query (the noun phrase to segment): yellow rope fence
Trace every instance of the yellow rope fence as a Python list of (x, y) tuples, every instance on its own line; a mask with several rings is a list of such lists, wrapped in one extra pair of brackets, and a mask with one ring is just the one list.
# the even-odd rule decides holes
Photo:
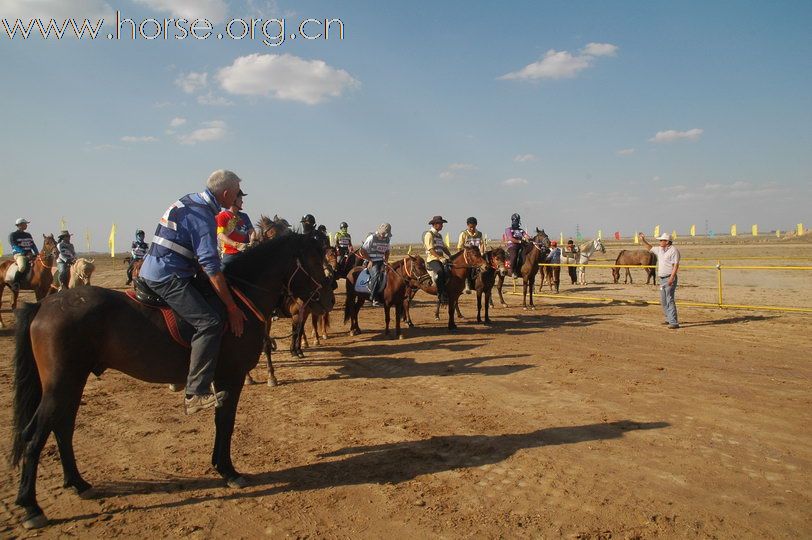
[[(760, 266), (756, 265), (734, 266), (723, 265), (721, 259), (717, 259), (717, 265), (680, 265), (680, 270), (715, 270), (717, 274), (717, 303), (685, 301), (676, 301), (677, 306), (704, 307), (710, 307), (724, 309), (744, 309), (804, 313), (812, 313), (812, 308), (735, 304), (724, 304), (722, 270), (747, 270), (770, 271), (778, 270), (793, 271), (812, 271), (812, 266)], [(640, 299), (623, 299), (604, 297), (534, 293), (534, 296), (600, 302), (612, 302), (634, 304), (647, 304), (652, 305), (659, 304), (659, 301), (655, 301)], [(575, 263), (540, 263), (539, 267), (574, 267), (585, 266), (590, 269), (597, 268), (603, 268), (656, 269), (656, 266), (638, 265), (593, 264), (581, 265)], [(516, 294), (516, 281), (514, 280), (512, 294)]]

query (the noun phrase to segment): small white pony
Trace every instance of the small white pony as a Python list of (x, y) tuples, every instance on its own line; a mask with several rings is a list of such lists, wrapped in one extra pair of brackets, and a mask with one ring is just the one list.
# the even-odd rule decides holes
[(577, 261), (578, 265), (577, 270), (578, 284), (582, 285), (586, 285), (585, 272), (585, 266), (597, 250), (605, 254), (606, 252), (605, 248), (600, 239), (596, 238), (581, 245)]
[[(69, 275), (68, 288), (73, 288), (78, 286), (91, 285), (90, 281), (92, 274), (95, 270), (94, 259), (78, 258), (73, 265), (69, 266)], [(57, 273), (56, 268), (53, 270), (54, 280), (51, 286), (53, 293), (57, 290), (60, 285), (57, 279)]]

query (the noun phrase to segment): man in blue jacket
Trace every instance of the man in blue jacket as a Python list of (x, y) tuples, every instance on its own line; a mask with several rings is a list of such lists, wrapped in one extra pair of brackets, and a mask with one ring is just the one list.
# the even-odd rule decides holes
[(219, 407), (227, 396), (225, 391), (215, 392), (213, 383), (223, 330), (223, 322), (217, 311), (191, 283), (199, 264), (208, 276), (215, 291), (226, 307), (230, 330), (238, 337), (242, 335), (245, 315), (234, 302), (221, 269), (217, 238), (215, 217), (223, 207), (232, 207), (239, 193), (241, 180), (234, 172), (219, 170), (210, 174), (205, 191), (186, 195), (171, 205), (160, 220), (150, 247), (140, 271), (140, 276), (146, 284), (196, 330), (191, 342), (190, 370), (187, 378), (185, 406), (187, 415), (211, 407)]

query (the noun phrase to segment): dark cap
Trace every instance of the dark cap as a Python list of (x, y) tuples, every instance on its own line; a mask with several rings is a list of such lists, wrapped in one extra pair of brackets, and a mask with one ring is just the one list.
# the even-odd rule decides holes
[(447, 223), (447, 220), (443, 219), (443, 217), (439, 215), (435, 215), (429, 222), (430, 226), (436, 223)]
[(245, 193), (240, 189), (238, 193), (238, 196), (245, 197), (243, 196), (247, 196), (247, 194)]

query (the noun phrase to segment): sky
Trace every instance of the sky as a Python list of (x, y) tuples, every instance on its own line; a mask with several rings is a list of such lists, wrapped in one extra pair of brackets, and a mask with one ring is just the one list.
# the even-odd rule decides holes
[[(0, 133), (0, 177), (5, 228), (11, 233), (16, 217), (28, 218), (32, 234), (58, 232), (63, 217), (80, 250), (89, 231), (93, 250), (105, 250), (111, 223), (117, 224), (117, 249), (126, 250), (136, 227), (146, 230), (149, 239), (166, 207), (184, 194), (201, 190), (213, 169), (235, 170), (246, 193), (244, 210), (256, 221), (261, 214), (277, 214), (294, 223), (310, 212), (332, 232), (345, 220), (358, 241), (384, 221), (392, 223), (394, 243), (417, 243), (432, 216), (440, 214), (448, 220), (445, 231), (455, 237), (473, 215), (489, 238), (499, 237), (517, 211), (526, 229), (545, 228), (550, 236), (584, 234), (662, 230), (726, 232), (734, 222), (742, 232), (757, 223), (762, 231), (812, 223), (812, 40), (808, 39), (812, 2), (631, 2), (380, 2), (221, 0), (36, 1), (0, 0), (0, 100), (5, 128)], [(127, 23), (114, 39), (116, 10), (137, 24), (145, 20), (208, 18), (215, 27), (209, 39), (174, 39), (181, 32), (168, 23), (168, 39), (129, 39)], [(63, 39), (43, 39), (35, 27), (28, 39), (9, 38), (7, 29), (36, 17), (64, 24), (66, 18), (105, 18), (97, 39), (77, 39), (69, 28)], [(285, 19), (285, 41), (267, 40), (256, 23), (255, 39), (216, 39), (230, 20)], [(332, 19), (329, 38), (307, 39), (297, 32), (300, 22)], [(310, 38), (323, 31), (323, 24), (308, 22), (303, 31)], [(267, 23), (268, 35), (278, 35), (279, 23)], [(239, 21), (229, 27), (236, 36), (244, 31)], [(148, 22), (144, 33), (154, 35), (157, 27)]]

